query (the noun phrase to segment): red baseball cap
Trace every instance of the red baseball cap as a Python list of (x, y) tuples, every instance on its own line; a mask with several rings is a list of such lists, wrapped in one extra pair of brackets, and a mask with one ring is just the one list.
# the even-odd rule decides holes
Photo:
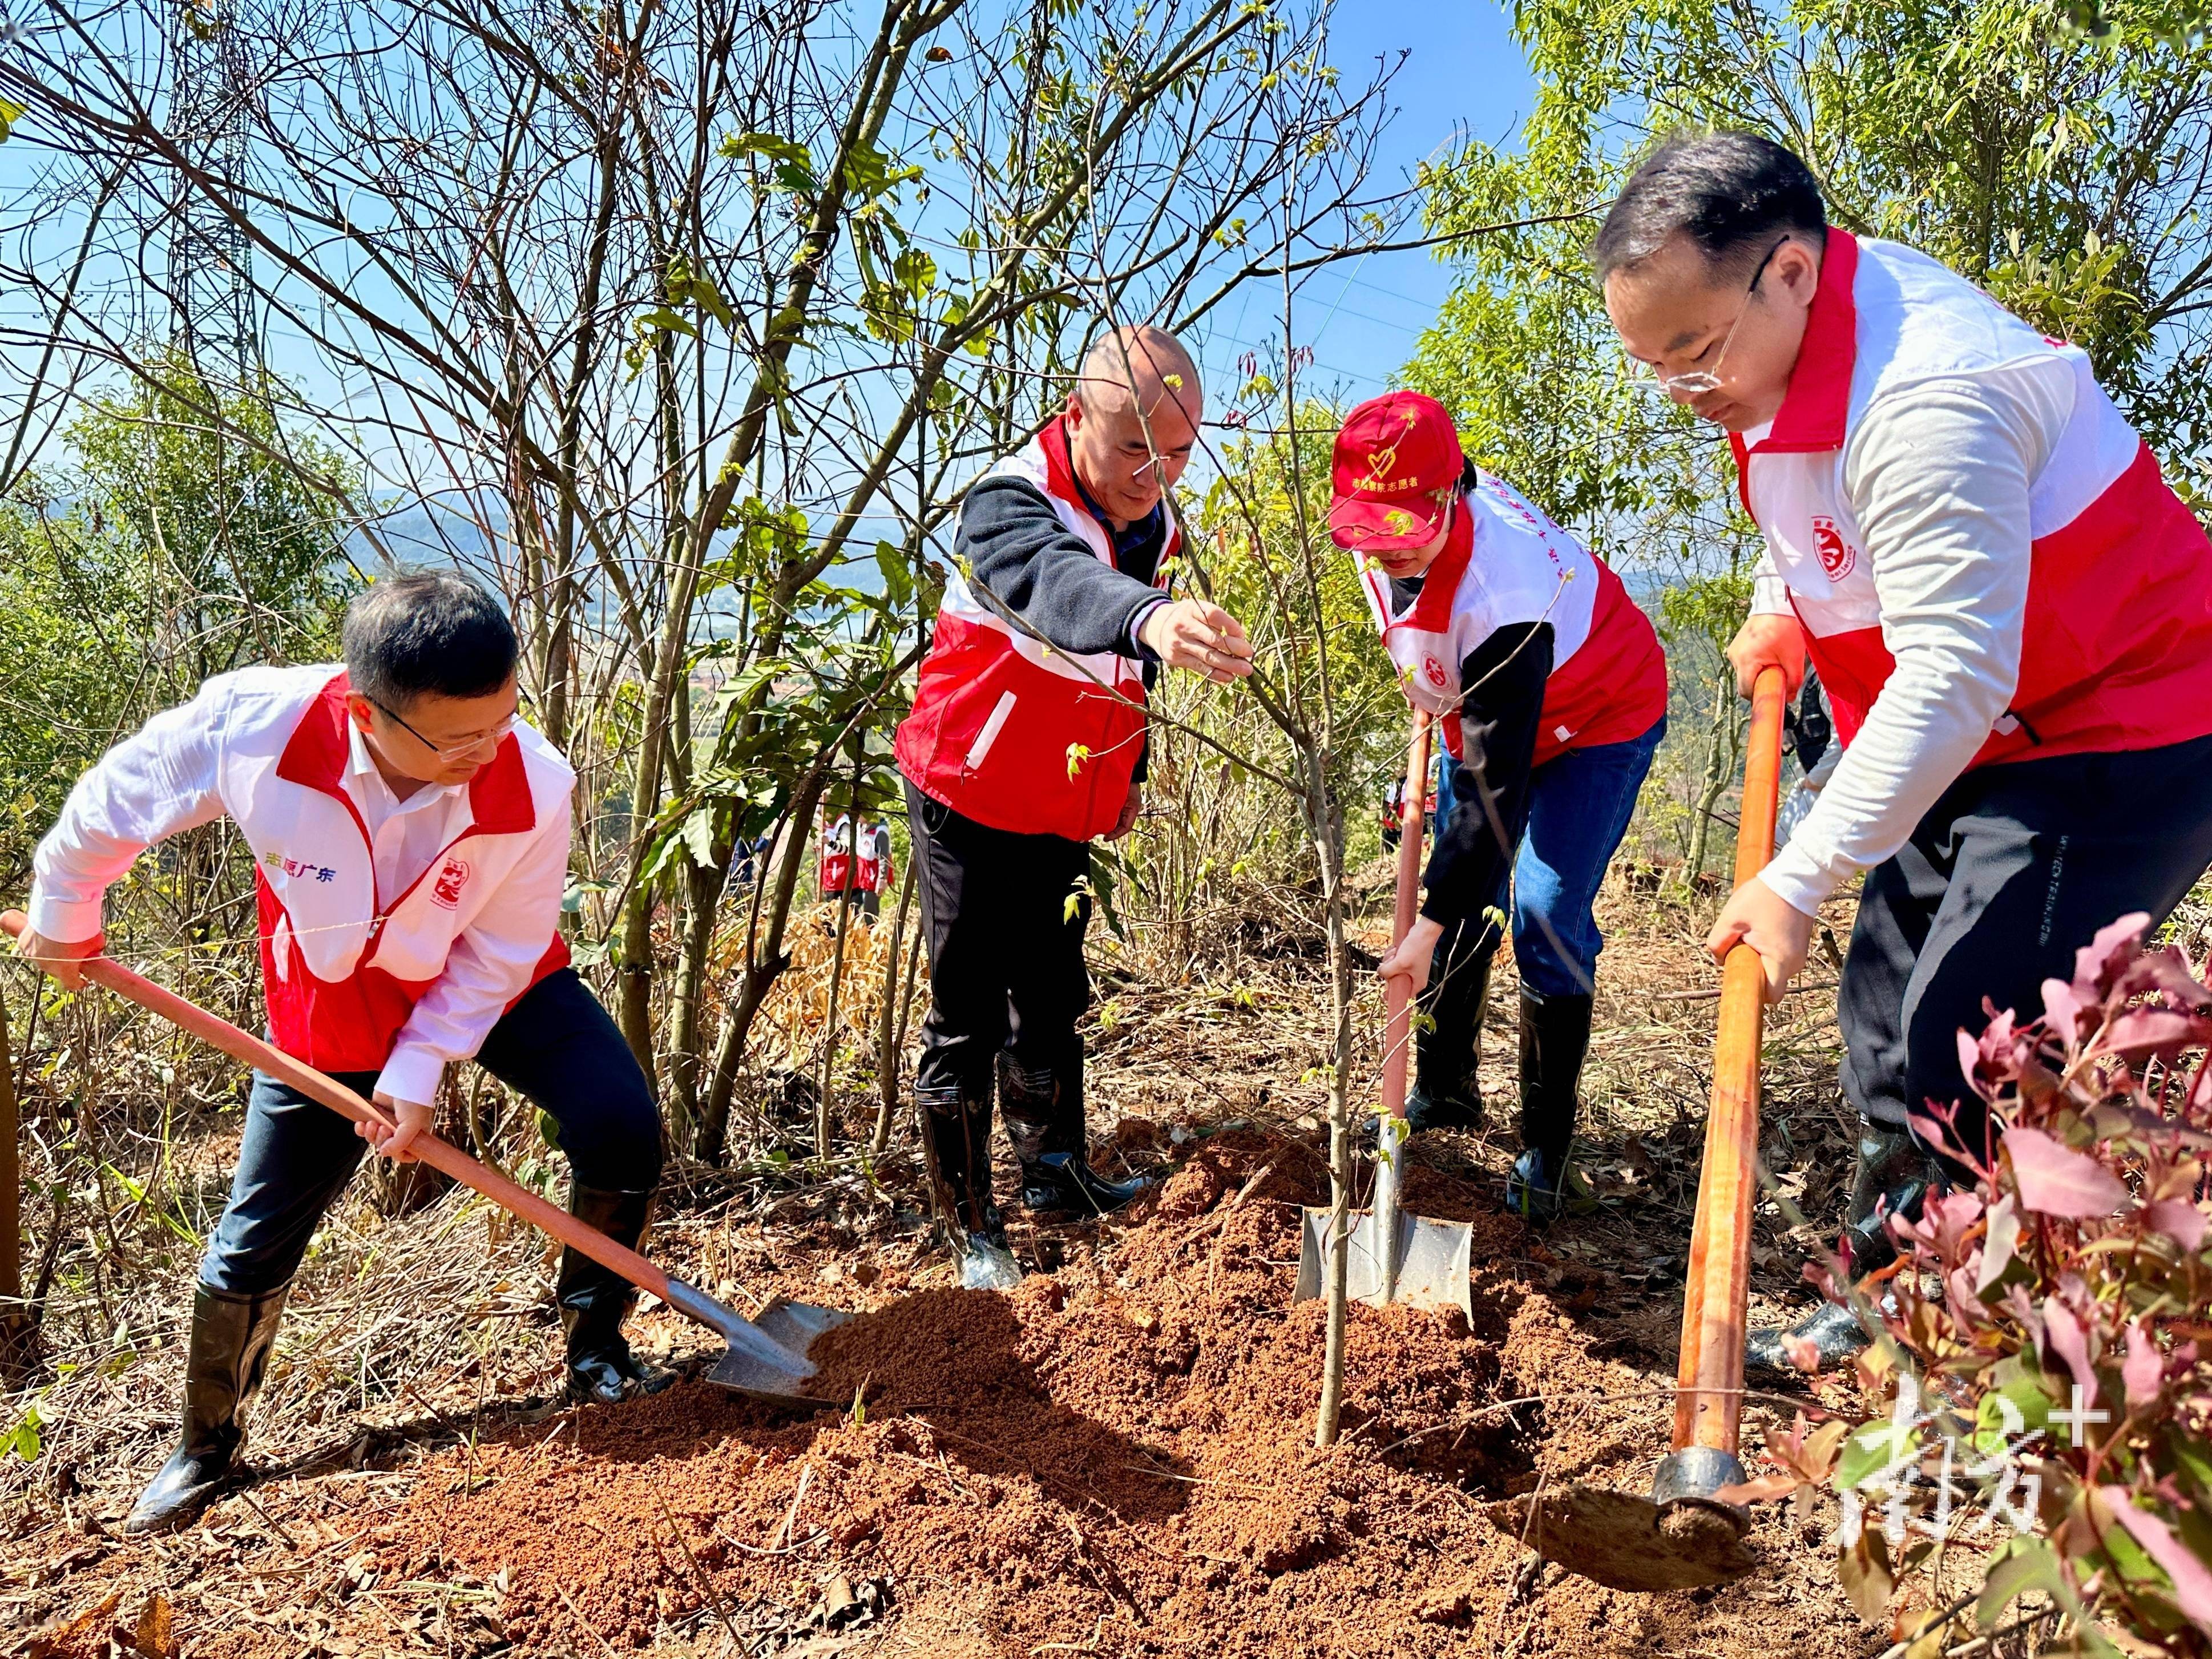
[(1464, 461), (1454, 422), (1440, 402), (1422, 393), (1393, 391), (1361, 404), (1352, 411), (1336, 438), (1334, 452), (1330, 532), (1337, 545), (1351, 550), (1383, 550), (1420, 546), (1436, 537), (1448, 501), (1462, 475)]

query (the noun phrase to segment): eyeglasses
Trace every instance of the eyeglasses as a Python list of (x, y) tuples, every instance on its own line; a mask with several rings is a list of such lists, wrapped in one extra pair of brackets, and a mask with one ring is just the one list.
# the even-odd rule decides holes
[(1656, 366), (1632, 358), (1636, 383), (1655, 389), (1672, 398), (1692, 398), (1717, 389), (1724, 383), (1721, 370), (1728, 352), (1773, 257), (1790, 239), (1787, 233), (1771, 246), (1753, 270), (1738, 313), (1722, 343), (1711, 370), (1693, 370), (1673, 376), (1659, 374)]
[(428, 748), (440, 762), (451, 762), (498, 743), (514, 728), (519, 718), (519, 710), (509, 714), (488, 730), (453, 743), (441, 745), (416, 730), (393, 709), (373, 699), (368, 699), (374, 707)]

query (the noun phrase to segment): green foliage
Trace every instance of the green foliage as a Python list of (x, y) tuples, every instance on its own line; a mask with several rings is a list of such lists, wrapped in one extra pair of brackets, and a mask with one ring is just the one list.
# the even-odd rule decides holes
[(1661, 597), (1657, 622), (1662, 636), (1670, 643), (1695, 638), (1723, 648), (1747, 617), (1752, 597), (1751, 571), (1741, 566), (1670, 586)]
[(221, 396), (180, 362), (168, 362), (161, 386), (135, 385), (126, 397), (93, 403), (68, 428), (69, 494), (88, 513), (97, 552), (120, 579), (161, 604), (155, 641), (168, 685), (188, 691), (208, 677), (252, 662), (294, 660), (331, 649), (337, 611), (354, 578), (343, 541), (359, 515), (359, 477), (331, 446), (286, 430), (276, 421), (272, 395)]
[(313, 659), (335, 654), (337, 616), (351, 579), (343, 541), (356, 516), (356, 478), (333, 450), (283, 430), (267, 397), (216, 398), (188, 370), (173, 363), (170, 384), (89, 405), (68, 428), (61, 462), (27, 478), (0, 507), (0, 655), (23, 668), (0, 703), (0, 878), (15, 885), (75, 778), (104, 748), (157, 708), (188, 697), (205, 677), (253, 662)]
[(34, 1401), (27, 1407), (6, 1434), (0, 1437), (0, 1445), (3, 1445), (10, 1455), (26, 1463), (37, 1461), (42, 1449), (42, 1421), (37, 1405)]
[[(1402, 765), (1407, 706), (1394, 665), (1381, 645), (1354, 556), (1337, 548), (1328, 535), (1331, 453), (1343, 411), (1321, 403), (1305, 403), (1297, 410), (1294, 432), (1253, 433), (1223, 446), (1220, 471), (1195, 518), (1216, 602), (1244, 622), (1273, 683), (1289, 707), (1322, 708), (1322, 681), (1326, 674), (1337, 728), (1327, 736), (1332, 796), (1355, 804), (1348, 823), (1364, 831), (1374, 815), (1364, 808), (1378, 795), (1393, 765)], [(1285, 750), (1277, 749), (1269, 758), (1283, 772), (1293, 771)], [(1257, 374), (1248, 390), (1265, 398), (1273, 387)], [(1326, 657), (1314, 645), (1324, 636), (1329, 644)], [(1282, 832), (1295, 836), (1296, 825), (1285, 821)]]
[(112, 738), (130, 697), (129, 648), (142, 632), (143, 617), (129, 590), (118, 587), (83, 508), (21, 499), (0, 505), (0, 655), (21, 671), (9, 677), (9, 692), (0, 699), (0, 879), (16, 888), (27, 871), (31, 850), (52, 819), (76, 774)]
[[(674, 867), (703, 870), (727, 866), (732, 848), (770, 830), (787, 813), (803, 775), (829, 749), (829, 811), (882, 815), (900, 796), (890, 740), (902, 708), (894, 693), (903, 635), (910, 621), (916, 584), (898, 549), (878, 541), (873, 565), (885, 580), (881, 593), (817, 579), (801, 592), (775, 654), (761, 656), (731, 638), (707, 642), (696, 655), (693, 678), (717, 682), (711, 708), (696, 736), (704, 763), (690, 788), (678, 793), (659, 815), (640, 870), (640, 880), (651, 881)], [(726, 558), (708, 568), (708, 592), (738, 584), (748, 572), (792, 556), (808, 542), (805, 514), (748, 500), (732, 515), (739, 527)]]

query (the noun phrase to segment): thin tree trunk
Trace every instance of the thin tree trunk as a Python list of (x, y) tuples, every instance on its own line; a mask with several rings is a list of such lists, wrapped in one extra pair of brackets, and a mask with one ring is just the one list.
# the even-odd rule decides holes
[(711, 950), (720, 899), (726, 890), (733, 851), (726, 838), (718, 837), (711, 848), (714, 861), (704, 867), (691, 866), (688, 872), (688, 899), (685, 929), (671, 1001), (669, 1075), (672, 1096), (671, 1137), (675, 1145), (688, 1148), (696, 1134), (699, 1106), (698, 1085), (702, 1068), (700, 1015), (706, 978), (706, 960)]
[(838, 1031), (842, 972), (854, 909), (852, 902), (853, 890), (849, 884), (840, 893), (836, 937), (816, 1111), (816, 1143), (817, 1158), (826, 1162), (830, 1154), (832, 1092), (839, 1046)]
[(894, 1042), (894, 1053), (902, 1056), (906, 1047), (910, 1018), (920, 980), (920, 967), (926, 933), (918, 926), (908, 949), (897, 1030)]
[(904, 1033), (900, 968), (910, 904), (915, 892), (916, 860), (912, 858), (910, 847), (908, 865), (895, 913), (894, 929), (886, 957), (885, 981), (878, 1023), (877, 1060), (878, 1110), (871, 1141), (871, 1156), (879, 1156), (886, 1150), (898, 1098)]
[(817, 1157), (826, 1163), (830, 1154), (831, 1100), (838, 1047), (838, 1024), (842, 973), (853, 915), (854, 878), (860, 855), (860, 792), (864, 765), (865, 732), (857, 736), (848, 808), (849, 849), (840, 892), (836, 936), (826, 1023), (824, 1052), (818, 1085), (816, 1115)]
[(1330, 959), (1334, 1059), (1329, 1103), (1331, 1193), (1330, 1269), (1326, 1295), (1327, 1316), (1322, 1382), (1315, 1432), (1315, 1445), (1328, 1448), (1337, 1440), (1345, 1370), (1349, 1230), (1354, 1157), (1352, 1125), (1349, 1103), (1352, 997), (1342, 890), (1342, 826), (1328, 799), (1322, 759), (1310, 754), (1310, 820), (1322, 872), (1325, 922)]
[(1693, 887), (1704, 870), (1709, 843), (1712, 813), (1730, 775), (1732, 758), (1728, 740), (1734, 697), (1729, 670), (1724, 663), (1716, 686), (1714, 713), (1700, 793), (1692, 823), (1690, 843), (1686, 858), (1686, 883)]
[(20, 1116), (15, 1088), (8, 1014), (4, 999), (0, 999), (0, 1360), (12, 1354), (25, 1322), (26, 1310), (21, 1300)]
[(793, 836), (776, 872), (775, 887), (769, 908), (767, 933), (749, 958), (738, 995), (727, 1004), (718, 1042), (707, 1097), (700, 1115), (695, 1155), (708, 1164), (719, 1164), (723, 1157), (730, 1104), (737, 1069), (751, 1024), (774, 984), (789, 963), (781, 945), (798, 882), (810, 848), (797, 826), (811, 825), (827, 780), (826, 757), (802, 775), (791, 800), (787, 820)]

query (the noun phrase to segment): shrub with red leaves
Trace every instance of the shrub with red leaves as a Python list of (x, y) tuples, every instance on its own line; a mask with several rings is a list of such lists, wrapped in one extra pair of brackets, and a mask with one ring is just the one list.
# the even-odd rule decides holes
[[(1960, 1033), (1961, 1062), (1984, 1108), (1932, 1109), (1915, 1129), (1975, 1178), (1927, 1201), (1917, 1221), (1891, 1220), (1901, 1259), (1860, 1290), (1847, 1291), (1822, 1271), (1808, 1273), (1887, 1332), (1859, 1364), (1861, 1378), (1888, 1415), (1864, 1424), (1798, 1422), (1767, 1446), (1784, 1473), (1753, 1482), (1747, 1498), (1826, 1486), (1843, 1498), (1840, 1573), (1856, 1607), (1930, 1659), (1969, 1633), (2008, 1629), (2092, 1654), (2212, 1656), (2212, 1370), (2206, 1149), (2212, 1146), (2212, 988), (2176, 948), (2142, 951), (2148, 916), (2118, 920), (2080, 952), (2073, 981), (2046, 981), (2039, 1018), (1996, 1010), (1978, 1040)], [(1961, 1559), (1980, 1562), (1972, 1593), (1960, 1599)]]

